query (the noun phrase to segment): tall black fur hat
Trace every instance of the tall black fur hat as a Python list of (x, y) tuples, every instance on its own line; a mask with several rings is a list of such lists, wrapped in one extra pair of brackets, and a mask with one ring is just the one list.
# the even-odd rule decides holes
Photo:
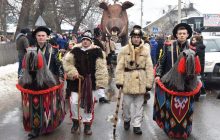
[(177, 32), (180, 27), (184, 27), (188, 32), (189, 35), (187, 39), (191, 38), (193, 32), (191, 26), (188, 24), (184, 23), (180, 23), (176, 25), (173, 30), (173, 35), (176, 39), (177, 38), (176, 33), (177, 35)]
[(46, 32), (47, 35), (50, 35), (51, 32), (50, 29), (44, 26), (40, 26), (38, 27), (33, 31), (32, 36), (35, 37), (38, 32), (42, 31)]

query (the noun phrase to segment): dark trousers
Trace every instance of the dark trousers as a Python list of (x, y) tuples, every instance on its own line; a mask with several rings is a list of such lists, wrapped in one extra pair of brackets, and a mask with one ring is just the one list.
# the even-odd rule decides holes
[(19, 62), (18, 71), (18, 79), (22, 74), (22, 63), (24, 56), (25, 55), (18, 55), (18, 64)]

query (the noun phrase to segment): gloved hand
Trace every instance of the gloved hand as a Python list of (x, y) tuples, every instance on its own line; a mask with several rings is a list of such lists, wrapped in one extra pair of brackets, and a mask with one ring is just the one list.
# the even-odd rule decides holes
[(64, 83), (64, 78), (63, 77), (59, 77), (59, 80), (60, 84)]
[(124, 85), (116, 84), (116, 85), (116, 86), (119, 90), (121, 88), (122, 90), (123, 86)]

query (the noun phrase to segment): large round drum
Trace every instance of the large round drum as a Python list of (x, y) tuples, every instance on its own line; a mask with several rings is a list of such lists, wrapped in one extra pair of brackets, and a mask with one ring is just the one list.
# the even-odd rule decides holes
[(63, 95), (63, 84), (61, 84), (45, 90), (34, 91), (27, 89), (25, 89), (19, 85), (16, 85), (19, 90), (21, 91), (22, 98), (23, 118), (23, 122), (24, 128), (26, 131), (30, 131), (33, 129), (39, 129), (41, 134), (52, 132), (55, 129), (61, 124), (64, 119), (65, 115), (65, 101)]

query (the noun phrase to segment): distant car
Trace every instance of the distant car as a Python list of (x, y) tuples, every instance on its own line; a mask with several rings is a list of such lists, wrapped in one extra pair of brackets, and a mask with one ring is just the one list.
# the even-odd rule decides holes
[(205, 47), (206, 45), (205, 54), (205, 60), (204, 77), (204, 82), (208, 84), (213, 84), (218, 85), (219, 89), (220, 87), (220, 37), (216, 36), (211, 36), (209, 37), (204, 37), (204, 40), (203, 40)]

